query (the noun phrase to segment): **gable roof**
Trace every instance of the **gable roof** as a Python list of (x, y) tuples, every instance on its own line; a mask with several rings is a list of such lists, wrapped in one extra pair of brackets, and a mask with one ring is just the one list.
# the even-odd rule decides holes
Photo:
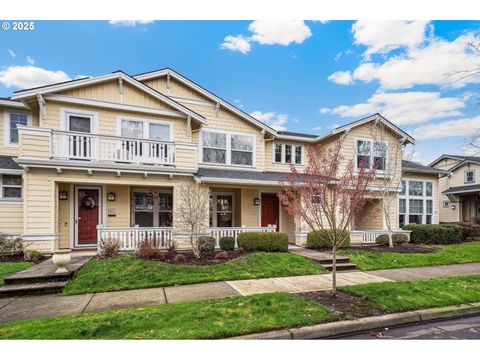
[(392, 123), (380, 114), (376, 112), (375, 114), (347, 124), (339, 127), (334, 128), (331, 132), (317, 138), (317, 142), (323, 140), (333, 135), (342, 133), (350, 130), (355, 127), (360, 126), (369, 122), (374, 121), (380, 121), (388, 128), (393, 132), (405, 139), (408, 143), (415, 144), (415, 139), (407, 133), (397, 126)]
[(132, 76), (137, 80), (142, 81), (148, 80), (169, 75), (185, 85), (195, 90), (211, 100), (219, 104), (248, 121), (261, 128), (267, 131), (273, 135), (277, 135), (277, 131), (263, 122), (246, 113), (198, 84), (170, 68), (160, 69)]
[(402, 171), (411, 172), (423, 173), (440, 174), (447, 174), (448, 172), (449, 171), (434, 168), (420, 164), (421, 163), (406, 160), (402, 160)]
[(12, 100), (9, 98), (0, 98), (0, 106), (23, 109), (28, 109), (28, 107), (20, 101), (16, 101)]
[(205, 117), (182, 105), (176, 101), (152, 88), (144, 84), (132, 77), (122, 71), (116, 71), (111, 74), (95, 77), (86, 78), (34, 88), (18, 91), (12, 96), (12, 100), (19, 100), (34, 96), (67, 90), (73, 88), (90, 85), (113, 80), (120, 79), (136, 87), (163, 102), (169, 105), (173, 108), (202, 123), (206, 123)]
[[(430, 163), (428, 166), (432, 166), (436, 164), (440, 161), (444, 159), (452, 159), (460, 161), (461, 163), (466, 162), (471, 162), (480, 163), (480, 156), (476, 156), (456, 155), (442, 154), (442, 155)], [(453, 167), (457, 167), (458, 163)]]

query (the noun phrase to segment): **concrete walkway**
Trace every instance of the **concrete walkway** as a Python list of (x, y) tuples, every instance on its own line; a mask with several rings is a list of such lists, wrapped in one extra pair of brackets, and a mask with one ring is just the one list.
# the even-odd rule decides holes
[[(296, 293), (329, 290), (331, 286), (331, 274), (299, 276), (246, 280), (226, 281), (187, 285), (110, 292), (69, 296), (63, 296), (58, 294), (22, 297), (0, 298), (0, 323), (50, 316), (65, 315), (115, 309), (191, 301), (276, 292)], [(462, 275), (480, 274), (480, 263), (385, 270), (363, 272), (359, 271), (338, 273), (337, 277), (339, 286), (403, 280), (412, 280)]]

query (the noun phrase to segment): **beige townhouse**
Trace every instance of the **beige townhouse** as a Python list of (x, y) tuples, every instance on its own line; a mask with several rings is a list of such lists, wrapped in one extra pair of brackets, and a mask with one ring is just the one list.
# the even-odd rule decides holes
[(439, 194), (440, 222), (450, 223), (455, 222), (469, 222), (476, 221), (480, 216), (480, 157), (476, 156), (452, 155), (444, 154), (432, 162), (429, 166), (435, 168), (443, 170), (444, 172), (439, 179)]
[[(388, 215), (396, 231), (405, 223), (438, 223), (437, 195), (439, 170), (412, 163), (402, 165), (401, 157), (390, 157), (394, 150), (414, 142), (413, 138), (378, 114), (336, 128), (324, 136), (278, 131), (242, 111), (179, 73), (169, 68), (132, 76), (120, 71), (102, 76), (81, 79), (18, 91), (9, 98), (0, 100), (2, 125), (0, 131), (0, 231), (13, 235), (22, 235), (29, 247), (49, 253), (57, 249), (96, 249), (100, 239), (109, 237), (119, 239), (124, 250), (133, 250), (141, 239), (152, 238), (178, 242), (175, 231), (178, 183), (184, 179), (206, 183), (211, 191), (209, 231), (213, 236), (234, 235), (244, 231), (280, 231), (288, 233), (290, 242), (303, 245), (306, 238), (306, 228), (282, 208), (276, 195), (281, 188), (280, 183), (292, 164), (302, 172), (306, 161), (305, 150), (307, 145), (319, 143), (331, 146), (342, 139), (344, 156), (357, 164), (362, 161), (377, 169), (377, 176), (393, 176), (392, 183), (399, 182), (404, 171), (403, 186), (392, 186), (391, 190), (398, 198)], [(386, 220), (381, 211), (373, 218), (366, 215), (383, 204), (378, 192), (379, 179), (371, 185), (369, 206), (351, 225), (353, 243), (371, 242), (372, 235), (386, 230)], [(387, 130), (386, 137), (380, 142), (372, 137), (369, 128), (380, 121)]]

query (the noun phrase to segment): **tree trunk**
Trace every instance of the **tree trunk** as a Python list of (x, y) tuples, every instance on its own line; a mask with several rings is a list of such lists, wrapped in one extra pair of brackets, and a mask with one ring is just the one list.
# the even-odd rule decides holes
[(336, 296), (336, 254), (336, 244), (334, 244), (332, 248), (332, 290), (333, 296)]
[(393, 247), (393, 238), (392, 231), (389, 229), (388, 233), (389, 247)]

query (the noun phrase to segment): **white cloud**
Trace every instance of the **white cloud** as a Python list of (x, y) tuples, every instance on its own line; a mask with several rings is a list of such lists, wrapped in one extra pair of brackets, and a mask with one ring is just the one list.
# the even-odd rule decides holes
[(298, 123), (301, 121), (297, 118), (295, 118), (291, 120), (294, 121), (292, 122)]
[(27, 60), (28, 64), (33, 65), (34, 65), (35, 61), (34, 59), (29, 56), (27, 56)]
[(21, 88), (30, 88), (70, 80), (70, 77), (64, 72), (60, 70), (56, 71), (47, 70), (39, 67), (31, 66), (10, 66), (0, 71), (0, 83), (8, 88), (12, 87)]
[(224, 42), (220, 45), (221, 49), (228, 49), (228, 50), (241, 52), (243, 54), (247, 54), (250, 50), (251, 48), (250, 39), (245, 37), (242, 35), (235, 36), (229, 35), (224, 38)]
[(329, 80), (338, 84), (343, 85), (349, 85), (354, 83), (354, 81), (352, 75), (349, 71), (337, 71), (329, 76), (328, 79)]
[(110, 20), (109, 23), (110, 25), (119, 26), (130, 27), (134, 27), (138, 25), (146, 25), (150, 24), (154, 22), (153, 20)]
[(319, 111), (322, 115), (323, 114), (327, 113), (331, 111), (332, 110), (326, 107), (321, 107), (323, 108), (319, 109)]
[(315, 126), (317, 127), (313, 127), (312, 130), (317, 131), (322, 130), (322, 127), (320, 126)]
[[(351, 105), (344, 105), (336, 107), (330, 110), (331, 113), (343, 117), (360, 117), (369, 115), (378, 112), (395, 123), (401, 125), (422, 123), (430, 120), (462, 115), (461, 110), (466, 104), (460, 99), (455, 97), (441, 97), (440, 92), (407, 92), (395, 93), (377, 92), (366, 101), (368, 102)], [(320, 112), (324, 109), (328, 112), (326, 108), (322, 108)]]
[(261, 121), (275, 129), (279, 131), (285, 131), (287, 128), (283, 125), (287, 122), (288, 118), (288, 114), (278, 114), (275, 112), (267, 112), (255, 111), (249, 114), (251, 115), (251, 116)]
[(466, 136), (471, 135), (476, 132), (480, 130), (480, 116), (477, 117), (462, 119), (446, 121), (440, 123), (434, 124), (429, 124), (417, 127), (412, 133), (413, 136), (418, 139), (433, 139), (445, 137), (458, 136)]
[(14, 51), (10, 49), (7, 49), (8, 52), (10, 56), (14, 59), (15, 59), (16, 55)]
[(449, 74), (468, 69), (479, 67), (478, 54), (470, 46), (476, 39), (475, 34), (469, 33), (450, 41), (438, 38), (432, 38), (425, 46), (409, 48), (403, 54), (390, 57), (384, 63), (372, 62), (366, 62), (357, 67), (353, 73), (353, 79), (360, 80), (368, 83), (375, 80), (379, 81), (382, 89), (400, 89), (409, 88), (414, 86), (431, 84), (441, 86), (449, 86), (455, 88), (460, 88), (470, 83), (480, 83), (480, 75), (462, 78), (458, 76), (447, 77)]
[(270, 45), (277, 44), (286, 46), (294, 42), (295, 43), (300, 44), (312, 35), (310, 28), (306, 25), (304, 21), (284, 21), (258, 20), (251, 23), (250, 22), (249, 29), (253, 34), (251, 38), (260, 44), (265, 44)]
[(412, 47), (421, 44), (425, 39), (425, 34), (428, 21), (357, 21), (352, 27), (352, 31), (355, 44), (367, 46), (365, 54), (367, 56), (374, 53), (386, 53), (396, 48), (403, 47)]

